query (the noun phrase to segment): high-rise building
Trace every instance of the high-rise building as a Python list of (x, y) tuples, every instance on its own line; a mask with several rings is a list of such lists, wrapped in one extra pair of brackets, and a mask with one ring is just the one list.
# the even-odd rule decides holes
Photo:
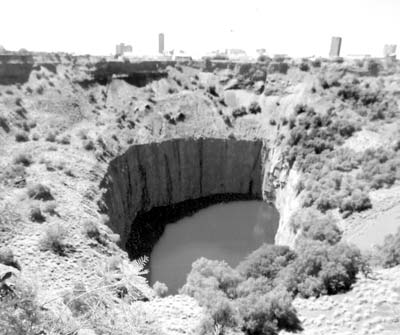
[(329, 56), (332, 57), (339, 57), (340, 55), (340, 51), (341, 47), (342, 39), (341, 37), (332, 37), (331, 44), (331, 46)]
[(396, 59), (396, 53), (397, 45), (393, 44), (386, 44), (384, 47), (384, 58), (389, 59)]
[(158, 39), (158, 50), (160, 54), (163, 54), (164, 52), (164, 46), (165, 48), (164, 42), (165, 44), (164, 39), (164, 34), (162, 33), (160, 33)]

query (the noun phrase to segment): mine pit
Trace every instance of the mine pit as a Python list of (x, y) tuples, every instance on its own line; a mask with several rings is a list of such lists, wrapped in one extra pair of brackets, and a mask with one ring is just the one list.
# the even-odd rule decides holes
[(174, 139), (163, 142), (135, 145), (111, 162), (102, 186), (106, 189), (104, 200), (106, 211), (110, 218), (109, 226), (121, 236), (121, 245), (128, 253), (131, 259), (151, 255), (150, 264), (150, 282), (165, 281), (173, 293), (183, 284), (192, 262), (201, 256), (223, 260), (234, 266), (244, 257), (263, 243), (273, 243), (278, 226), (279, 214), (275, 208), (263, 201), (262, 188), (267, 149), (261, 140), (248, 140), (209, 138), (197, 139)]

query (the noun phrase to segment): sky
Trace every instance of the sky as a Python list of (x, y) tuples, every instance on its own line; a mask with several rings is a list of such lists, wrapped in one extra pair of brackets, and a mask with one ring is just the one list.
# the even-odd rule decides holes
[(165, 36), (165, 46), (167, 50), (175, 49), (182, 50), (192, 55), (201, 55), (216, 49), (239, 48), (246, 50), (250, 54), (255, 54), (256, 49), (265, 48), (268, 54), (287, 54), (294, 57), (319, 56), (328, 56), (331, 36), (339, 36), (343, 38), (341, 55), (358, 54), (370, 54), (374, 56), (382, 56), (384, 44), (400, 44), (400, 0), (195, 0), (0, 0), (0, 44), (8, 50), (16, 50), (23, 48), (33, 51), (61, 51), (79, 54), (110, 55), (115, 52), (115, 45), (121, 42), (132, 45), (135, 53), (152, 55), (158, 52), (158, 33), (163, 32)]

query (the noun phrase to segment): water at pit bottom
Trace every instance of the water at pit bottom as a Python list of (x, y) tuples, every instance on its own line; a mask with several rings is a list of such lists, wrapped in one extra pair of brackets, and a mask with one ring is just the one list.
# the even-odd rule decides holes
[(278, 227), (279, 215), (275, 208), (262, 201), (234, 201), (210, 206), (197, 212), (174, 223), (166, 225), (164, 233), (154, 247), (150, 259), (150, 273), (149, 277), (151, 285), (157, 281), (165, 283), (169, 289), (169, 294), (175, 294), (185, 284), (187, 275), (190, 271), (192, 263), (201, 256), (209, 259), (224, 260), (230, 265), (234, 267), (247, 255), (264, 243), (273, 244), (275, 235)]

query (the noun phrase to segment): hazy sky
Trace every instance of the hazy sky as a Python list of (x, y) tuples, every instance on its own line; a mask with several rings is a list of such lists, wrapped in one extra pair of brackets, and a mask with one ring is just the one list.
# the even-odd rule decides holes
[(327, 56), (331, 36), (343, 36), (342, 55), (366, 53), (378, 56), (382, 55), (383, 45), (387, 43), (400, 44), (400, 0), (195, 0), (4, 0), (0, 0), (0, 44), (10, 51), (24, 48), (35, 51), (65, 51), (79, 54), (86, 53), (105, 55), (113, 53), (117, 43), (124, 42), (132, 45), (134, 50), (139, 53), (156, 54), (159, 32), (165, 32), (166, 49), (181, 49), (193, 54), (197, 54), (229, 47), (242, 48), (252, 53), (258, 48), (265, 48), (269, 54), (286, 53), (293, 56), (309, 56), (314, 55)]

